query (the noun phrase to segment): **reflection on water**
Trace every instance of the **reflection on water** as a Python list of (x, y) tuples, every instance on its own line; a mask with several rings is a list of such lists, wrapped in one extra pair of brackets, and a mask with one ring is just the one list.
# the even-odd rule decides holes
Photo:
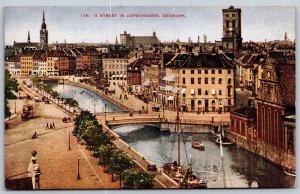
[(109, 102), (98, 95), (86, 89), (80, 87), (74, 86), (69, 85), (55, 84), (52, 82), (47, 82), (47, 84), (51, 86), (54, 91), (57, 91), (60, 95), (60, 97), (68, 98), (72, 98), (77, 100), (79, 104), (79, 107), (84, 110), (88, 110), (93, 113), (94, 111), (94, 107), (92, 102), (95, 98), (97, 101), (96, 110), (97, 114), (104, 111), (105, 104), (109, 105), (108, 106), (107, 112), (119, 112), (123, 110)]
[[(227, 187), (234, 187), (243, 188), (248, 187), (252, 184), (257, 184), (259, 188), (272, 187), (290, 187), (294, 186), (295, 178), (286, 175), (281, 168), (258, 156), (241, 148), (234, 146), (223, 147), (226, 172), (226, 183)], [(215, 138), (209, 134), (192, 134), (186, 133), (180, 135), (181, 159), (181, 163), (187, 165), (188, 163), (192, 163), (193, 170), (196, 175), (206, 180), (209, 188), (223, 188), (223, 177), (220, 168), (220, 147), (215, 144)], [(169, 135), (162, 135), (157, 127), (138, 125), (131, 126), (121, 126), (114, 129), (122, 138), (126, 142), (158, 166), (162, 167), (165, 162), (170, 161), (177, 160), (177, 133), (172, 133)], [(205, 151), (201, 151), (191, 148), (191, 140), (200, 142), (205, 145)]]

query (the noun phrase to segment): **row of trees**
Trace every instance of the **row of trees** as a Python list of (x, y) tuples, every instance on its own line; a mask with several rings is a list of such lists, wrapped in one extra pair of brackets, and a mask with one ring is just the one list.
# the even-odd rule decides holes
[(5, 70), (5, 81), (4, 79), (5, 93), (4, 97), (5, 105), (5, 118), (10, 117), (11, 115), (10, 109), (8, 103), (8, 99), (15, 99), (16, 97), (13, 92), (18, 92), (19, 84), (16, 79), (12, 78), (10, 72), (7, 70)]
[(38, 76), (36, 76), (31, 79), (32, 83), (32, 85), (38, 89), (38, 90), (42, 92), (42, 94), (46, 96), (48, 98), (52, 98), (53, 100), (57, 100), (58, 103), (60, 103), (60, 102), (64, 104), (66, 109), (66, 106), (68, 106), (70, 112), (70, 108), (72, 107), (73, 109), (79, 106), (79, 104), (75, 99), (71, 98), (66, 98), (60, 97), (59, 93), (58, 92), (53, 90), (50, 85), (44, 84), (43, 84)]
[(124, 188), (133, 189), (146, 189), (153, 188), (153, 180), (156, 175), (150, 173), (138, 170), (134, 170), (136, 166), (133, 160), (127, 157), (123, 151), (111, 143), (111, 140), (107, 133), (104, 133), (101, 126), (94, 115), (88, 111), (82, 111), (75, 119), (75, 127), (73, 131), (73, 134), (84, 141), (87, 145), (89, 147), (94, 150), (94, 154), (99, 158), (99, 164), (104, 167), (104, 169), (112, 175), (112, 182), (114, 179), (114, 174), (119, 175), (120, 185), (120, 189), (122, 184), (122, 176), (124, 179)]

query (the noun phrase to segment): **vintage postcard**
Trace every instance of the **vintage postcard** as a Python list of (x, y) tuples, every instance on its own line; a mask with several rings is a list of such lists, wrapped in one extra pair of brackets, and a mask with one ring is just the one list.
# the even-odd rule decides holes
[(4, 153), (5, 186), (6, 190), (51, 189), (200, 189), (223, 188), (294, 188), (296, 179), (295, 48), (295, 7), (284, 6), (244, 7), (229, 5), (204, 7), (199, 6), (133, 7), (128, 6), (68, 7), (6, 7), (4, 11), (5, 54), (5, 112)]

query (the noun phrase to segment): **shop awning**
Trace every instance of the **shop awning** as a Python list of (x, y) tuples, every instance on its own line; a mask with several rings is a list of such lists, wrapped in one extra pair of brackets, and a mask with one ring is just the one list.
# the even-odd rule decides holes
[(174, 100), (174, 96), (168, 96), (167, 100), (172, 101)]
[(176, 79), (175, 75), (168, 75), (164, 77), (163, 80), (166, 81), (171, 82), (175, 82), (176, 80)]
[(184, 87), (181, 91), (182, 94), (185, 94), (186, 93), (186, 89)]
[(145, 80), (147, 81), (144, 81), (143, 85), (145, 86), (149, 86), (151, 82), (150, 80)]

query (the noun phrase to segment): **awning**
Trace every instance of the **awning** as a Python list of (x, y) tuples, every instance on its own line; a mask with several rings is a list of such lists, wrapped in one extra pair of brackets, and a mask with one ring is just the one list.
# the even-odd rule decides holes
[(168, 75), (164, 77), (163, 80), (166, 81), (171, 82), (175, 82), (176, 80), (176, 79), (175, 75)]
[(214, 89), (212, 89), (212, 95), (215, 95), (216, 94), (216, 90)]
[(150, 80), (146, 80), (143, 84), (145, 86), (149, 86), (151, 81)]
[(171, 86), (167, 86), (163, 89), (166, 91), (172, 91), (173, 89), (173, 87)]
[(186, 93), (186, 89), (184, 87), (181, 91), (182, 94), (185, 94)]
[(174, 100), (174, 96), (168, 96), (167, 100), (173, 101)]
[(111, 76), (112, 78), (117, 77), (117, 75), (113, 75)]
[(191, 89), (191, 95), (194, 95), (195, 93), (194, 89)]
[(176, 88), (172, 88), (172, 92), (175, 93), (177, 93), (179, 89), (177, 86)]

